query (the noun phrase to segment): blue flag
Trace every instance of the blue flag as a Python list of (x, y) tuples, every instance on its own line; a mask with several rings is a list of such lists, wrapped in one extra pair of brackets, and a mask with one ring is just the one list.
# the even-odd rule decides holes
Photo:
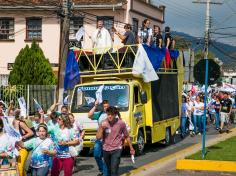
[(79, 67), (75, 57), (74, 51), (70, 50), (68, 56), (66, 64), (65, 72), (64, 85), (64, 89), (66, 90), (75, 88), (73, 87), (80, 82), (80, 76)]
[(177, 50), (171, 49), (172, 50), (169, 50), (172, 61), (174, 59), (177, 59), (179, 56), (179, 51)]
[(150, 47), (147, 45), (143, 45), (144, 48), (152, 65), (155, 70), (158, 70), (160, 67), (163, 60), (165, 56), (166, 50), (165, 48), (151, 47)]
[(132, 70), (132, 73), (135, 75), (142, 75), (144, 82), (149, 82), (154, 81), (159, 79), (156, 72), (160, 67), (165, 56), (165, 48), (159, 49), (161, 48), (158, 48), (150, 47), (144, 44), (140, 44), (137, 52), (135, 58)]

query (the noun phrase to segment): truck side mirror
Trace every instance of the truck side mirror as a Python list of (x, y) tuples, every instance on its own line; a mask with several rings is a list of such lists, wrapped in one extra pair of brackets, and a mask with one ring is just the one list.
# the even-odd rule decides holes
[(142, 104), (146, 104), (147, 102), (147, 95), (146, 91), (141, 91), (141, 98), (140, 96), (141, 102)]

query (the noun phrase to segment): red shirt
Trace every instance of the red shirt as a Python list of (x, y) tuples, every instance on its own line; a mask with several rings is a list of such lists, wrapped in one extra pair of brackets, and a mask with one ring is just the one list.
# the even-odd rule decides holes
[(104, 129), (103, 136), (103, 150), (106, 151), (111, 151), (119, 149), (122, 149), (123, 141), (123, 139), (128, 137), (128, 133), (125, 122), (119, 119), (117, 119), (117, 120), (113, 125), (109, 123), (108, 119), (104, 120), (108, 122), (106, 128)]

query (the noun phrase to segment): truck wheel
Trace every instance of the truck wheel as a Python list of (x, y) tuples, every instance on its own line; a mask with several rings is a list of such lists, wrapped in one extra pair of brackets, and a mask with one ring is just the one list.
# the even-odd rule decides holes
[(138, 134), (137, 143), (137, 145), (136, 143), (134, 147), (135, 149), (135, 154), (138, 156), (143, 154), (145, 142), (144, 137), (142, 131), (139, 130)]
[(171, 135), (170, 128), (166, 128), (165, 141), (165, 145), (168, 146), (170, 145), (171, 141)]

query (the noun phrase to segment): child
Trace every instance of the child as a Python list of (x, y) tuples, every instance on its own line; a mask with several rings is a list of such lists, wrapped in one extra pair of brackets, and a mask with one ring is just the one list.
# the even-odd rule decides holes
[(47, 131), (48, 133), (47, 127), (44, 123), (40, 123), (38, 126), (38, 137), (32, 139), (20, 144), (21, 146), (26, 148), (28, 149), (32, 149), (32, 153), (31, 162), (30, 167), (31, 165), (31, 174), (34, 175), (46, 176), (48, 174), (49, 168), (49, 163), (50, 157), (55, 155), (56, 153), (54, 150), (54, 146), (52, 140), (49, 138), (47, 138)]

